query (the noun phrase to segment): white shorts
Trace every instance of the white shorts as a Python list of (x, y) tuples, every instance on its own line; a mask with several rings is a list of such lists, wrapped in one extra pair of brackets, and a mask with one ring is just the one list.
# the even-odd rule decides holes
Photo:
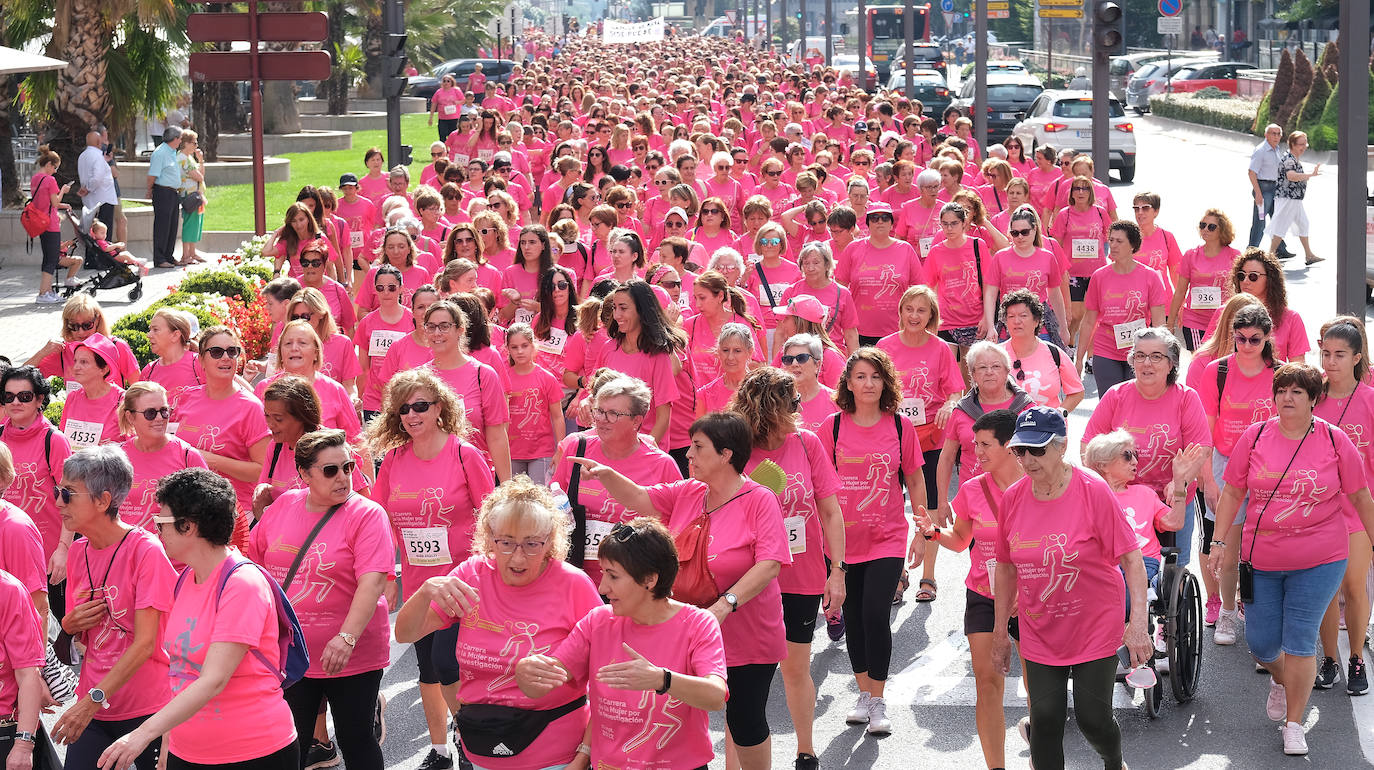
[(1306, 238), (1309, 234), (1309, 222), (1304, 207), (1304, 201), (1300, 199), (1276, 198), (1274, 212), (1269, 218), (1265, 233), (1265, 238), (1286, 237), (1291, 229), (1293, 235)]

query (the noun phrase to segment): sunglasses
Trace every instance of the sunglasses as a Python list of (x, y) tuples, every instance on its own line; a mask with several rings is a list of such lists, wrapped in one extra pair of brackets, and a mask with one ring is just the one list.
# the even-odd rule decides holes
[(63, 505), (70, 504), (72, 497), (79, 495), (85, 495), (95, 497), (89, 492), (79, 492), (69, 487), (61, 486), (54, 486), (54, 500), (60, 500)]
[(1203, 221), (1199, 221), (1198, 226), (1199, 230), (1205, 230), (1211, 232), (1217, 231), (1220, 226), (1216, 223), (1211, 223)]
[(1079, 191), (1090, 191), (1093, 189), (1089, 186), (1072, 186), (1070, 190), (1075, 192)]
[(35, 391), (28, 390), (13, 393), (9, 392), (0, 393), (0, 404), (10, 404), (17, 400), (21, 403), (32, 403), (36, 398)]
[(96, 324), (95, 320), (84, 322), (68, 322), (66, 325), (66, 329), (70, 332), (85, 331), (89, 331), (95, 328)]
[(322, 267), (325, 263), (325, 258), (313, 259), (307, 259), (303, 258), (299, 260), (302, 268), (315, 268)]
[(345, 475), (351, 475), (356, 467), (356, 463), (350, 460), (342, 464), (330, 464), (318, 466), (318, 470), (327, 478), (335, 478), (341, 470)]
[(1234, 337), (1235, 344), (1238, 346), (1261, 346), (1264, 342), (1264, 336), (1249, 336), (1241, 334), (1235, 334)]
[(415, 402), (402, 404), (398, 409), (399, 414), (403, 416), (407, 415), (413, 411), (418, 414), (425, 414), (436, 402), (420, 400)]
[(462, 238), (458, 237), (454, 237), (454, 243), (469, 243), (467, 244), (475, 243), (475, 238), (471, 237)]
[(496, 228), (479, 228), (479, 232), (483, 235), (488, 235), (494, 232), (496, 232)]
[(1024, 446), (1013, 447), (1012, 450), (1018, 457), (1024, 457), (1027, 453), (1033, 457), (1042, 457), (1047, 453), (1048, 445), (1036, 447)]
[(632, 526), (622, 522), (613, 526), (609, 534), (611, 538), (620, 543), (626, 543), (635, 536), (637, 530)]
[(663, 286), (661, 287), (672, 289), (678, 289), (681, 285), (681, 281), (666, 280), (664, 281), (660, 281), (658, 285)]
[(230, 346), (226, 347), (216, 346), (212, 346), (204, 349), (204, 353), (215, 360), (220, 360), (227, 356), (232, 359), (236, 359), (243, 353), (243, 349), (238, 346)]
[(635, 205), (631, 202), (623, 202), (621, 203), (617, 203), (616, 206), (617, 209), (631, 209)]
[(1138, 461), (1139, 456), (1139, 452), (1136, 450), (1123, 450), (1121, 457), (1128, 462)]
[(672, 183), (670, 180), (655, 180), (654, 183), (657, 186), (666, 186)]
[(293, 314), (290, 316), (290, 320), (295, 321), (299, 320), (309, 322), (313, 319), (313, 312), (305, 312), (307, 313)]
[(770, 177), (779, 177), (782, 172), (780, 171), (764, 171), (763, 174)]
[(568, 290), (571, 285), (568, 281), (557, 281), (552, 284), (555, 290)]
[(793, 355), (785, 355), (781, 356), (780, 361), (783, 365), (804, 364), (815, 359), (810, 353), (801, 353)]
[(394, 293), (400, 290), (400, 285), (374, 284), (374, 290), (378, 293)]
[(1013, 229), (1009, 230), (1009, 234), (1013, 237), (1024, 237), (1032, 235), (1034, 230), (1030, 228), (1025, 229)]
[(165, 516), (153, 515), (152, 521), (160, 531), (163, 526), (174, 524), (176, 520), (174, 516)]
[(1139, 211), (1150, 210), (1154, 208), (1150, 205), (1147, 204), (1143, 205), (1133, 205), (1132, 208), (1135, 211)]
[(1266, 275), (1256, 272), (1241, 272), (1238, 277), (1242, 280), (1253, 282), (1259, 281), (1259, 280)]
[(1058, 162), (1058, 166), (1064, 167), (1072, 165), (1072, 160), (1062, 160)]
[(760, 238), (759, 244), (765, 246), (777, 246), (781, 244), (781, 239), (776, 237)]
[(436, 158), (443, 157), (444, 153), (440, 152), (432, 152), (431, 155), (432, 158)]
[(717, 209), (711, 208), (713, 209), (702, 209), (700, 213), (704, 216), (705, 215), (720, 215), (724, 213), (723, 210)]
[(159, 408), (149, 408), (141, 410), (127, 409), (126, 411), (131, 414), (141, 414), (146, 420), (151, 421), (160, 417), (167, 420), (170, 417), (171, 411), (169, 407), (164, 406)]
[(1020, 359), (1018, 359), (1012, 362), (1012, 366), (1016, 371), (1016, 379), (1023, 382), (1026, 378), (1026, 374), (1022, 369), (1022, 363)]

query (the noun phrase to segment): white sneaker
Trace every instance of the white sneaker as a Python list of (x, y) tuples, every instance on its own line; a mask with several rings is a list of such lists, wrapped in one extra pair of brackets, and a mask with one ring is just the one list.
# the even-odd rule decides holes
[(1286, 699), (1286, 691), (1284, 686), (1271, 679), (1270, 690), (1266, 702), (1266, 713), (1271, 720), (1277, 722), (1284, 722), (1287, 708)]
[(846, 715), (846, 723), (851, 724), (864, 724), (869, 722), (870, 718), (870, 705), (872, 701), (871, 695), (866, 692), (860, 692), (855, 707)]
[(1220, 613), (1214, 631), (1214, 644), (1227, 646), (1234, 645), (1236, 641), (1236, 628), (1238, 624), (1237, 614), (1235, 610), (1228, 611), (1223, 609)]
[(64, 286), (73, 288), (78, 287), (81, 285), (80, 279), (75, 277), (69, 277), (64, 280)]
[(1030, 717), (1024, 716), (1018, 722), (1017, 728), (1019, 735), (1024, 742), (1029, 746), (1029, 733)]
[(1281, 728), (1283, 743), (1283, 750), (1286, 755), (1304, 755), (1308, 754), (1308, 749), (1303, 728), (1299, 723), (1288, 721)]
[(1154, 638), (1154, 648), (1157, 653), (1167, 653), (1167, 643), (1165, 637), (1164, 624), (1159, 622), (1156, 626)]
[(889, 735), (893, 729), (891, 723), (886, 715), (884, 699), (880, 697), (870, 698), (867, 732), (872, 735)]

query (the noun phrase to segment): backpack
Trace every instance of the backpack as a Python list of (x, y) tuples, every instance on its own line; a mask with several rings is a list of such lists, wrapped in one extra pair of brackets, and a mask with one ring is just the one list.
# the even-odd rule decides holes
[[(901, 464), (901, 448), (904, 431), (900, 415), (894, 413), (893, 417), (898, 441), (898, 477), (903, 487), (907, 483), (904, 469)], [(839, 434), (840, 415), (836, 413), (832, 427), (832, 464), (838, 468), (836, 455), (837, 451)]]
[[(51, 463), (51, 451), (52, 435), (56, 430), (50, 426), (44, 437), (44, 450), (45, 464), (49, 467), (50, 474), (52, 470)], [(0, 424), (0, 436), (3, 436), (5, 426)], [(56, 474), (51, 475), (56, 479)]]
[(31, 240), (47, 231), (51, 223), (51, 213), (39, 209), (32, 197), (24, 205), (20, 219), (22, 227)]
[[(228, 580), (238, 568), (249, 565), (258, 570), (266, 579), (274, 595), (273, 602), (279, 630), (279, 666), (271, 662), (263, 652), (255, 647), (250, 649), (251, 654), (277, 676), (283, 690), (302, 679), (309, 668), (310, 660), (303, 632), (293, 608), (282, 587), (260, 566), (250, 560), (231, 557), (230, 567), (220, 567), (215, 596), (217, 610)], [(180, 576), (174, 588), (174, 598), (192, 571), (188, 567)]]

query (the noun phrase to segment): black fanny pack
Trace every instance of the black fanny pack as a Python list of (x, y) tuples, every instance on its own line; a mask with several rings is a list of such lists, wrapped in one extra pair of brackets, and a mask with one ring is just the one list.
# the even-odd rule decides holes
[(465, 752), (484, 757), (508, 757), (518, 755), (532, 744), (550, 723), (581, 708), (588, 701), (585, 695), (562, 706), (546, 710), (534, 710), (502, 705), (478, 703), (462, 705), (454, 718)]

